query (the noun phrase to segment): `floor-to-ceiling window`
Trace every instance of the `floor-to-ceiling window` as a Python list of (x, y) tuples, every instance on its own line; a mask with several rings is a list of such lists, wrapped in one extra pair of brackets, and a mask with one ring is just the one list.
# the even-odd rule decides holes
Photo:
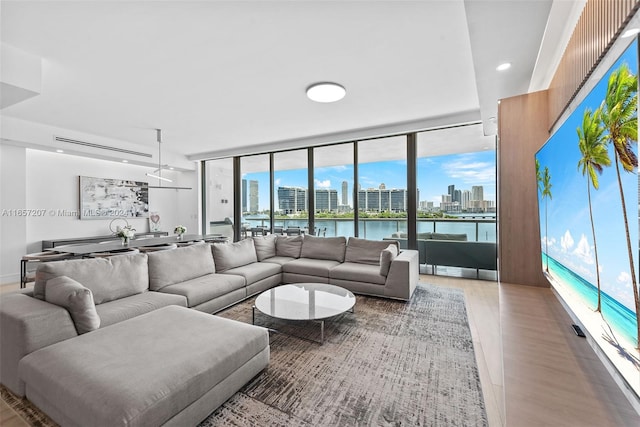
[(354, 143), (341, 144), (314, 148), (314, 176), (315, 198), (315, 234), (321, 236), (342, 236), (349, 237), (355, 234), (353, 209), (354, 171), (353, 159)]
[(274, 232), (281, 234), (296, 234), (304, 232), (308, 232), (309, 218), (308, 157), (308, 149), (274, 153), (273, 160), (274, 187), (273, 191), (275, 198)]
[(270, 161), (268, 153), (263, 155), (245, 156), (241, 158), (240, 167), (241, 171), (241, 204), (240, 208), (242, 213), (241, 236), (246, 237), (258, 233), (256, 229), (261, 228), (268, 229), (271, 225), (271, 220), (270, 201), (271, 197), (270, 188)]
[[(422, 132), (417, 135), (417, 184), (420, 191), (417, 206), (417, 238), (421, 264), (429, 264), (428, 250), (424, 241), (429, 239), (496, 243), (496, 165), (495, 136), (484, 136), (481, 124)], [(464, 267), (430, 266), (424, 272), (436, 272), (452, 275), (465, 275)], [(473, 245), (457, 244), (456, 251), (475, 250)], [(480, 275), (475, 269), (468, 269), (470, 275)], [(484, 275), (496, 276), (494, 271), (484, 271)]]
[[(474, 269), (448, 265), (448, 259), (436, 265), (428, 262), (425, 239), (490, 243), (489, 252), (496, 254), (496, 144), (494, 136), (484, 137), (479, 123), (410, 134), (239, 157), (236, 164), (229, 158), (205, 162), (206, 190), (204, 190), (206, 222), (227, 221), (235, 208), (241, 223), (241, 237), (269, 234), (311, 234), (323, 237), (337, 236), (399, 240), (402, 248), (415, 247), (420, 251), (421, 272), (495, 279), (495, 266), (482, 272)], [(468, 249), (477, 253), (479, 245), (456, 245), (456, 255)], [(413, 186), (414, 157), (408, 168), (408, 152), (413, 156), (415, 146), (415, 197), (408, 188)], [(416, 215), (415, 234), (407, 221)], [(237, 179), (235, 192), (231, 192), (233, 176)], [(240, 193), (234, 205), (230, 196)], [(232, 173), (234, 163), (241, 169)]]
[(358, 142), (358, 184), (357, 195), (359, 215), (358, 230), (358, 237), (379, 240), (386, 238), (406, 236), (407, 228), (407, 206), (408, 196), (407, 187), (406, 136), (402, 135)]
[(209, 161), (205, 163), (203, 172), (205, 185), (203, 186), (204, 190), (203, 197), (204, 216), (203, 231), (204, 234), (221, 234), (229, 238), (233, 238), (234, 195), (233, 174), (233, 159), (228, 158)]

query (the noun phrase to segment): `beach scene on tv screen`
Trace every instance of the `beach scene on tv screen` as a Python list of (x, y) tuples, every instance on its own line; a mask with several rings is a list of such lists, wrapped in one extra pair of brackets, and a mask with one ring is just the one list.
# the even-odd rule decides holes
[(640, 354), (638, 350), (638, 292), (639, 224), (640, 220), (637, 135), (638, 44), (635, 40), (602, 77), (597, 84), (537, 153), (535, 159), (537, 176), (542, 258), (542, 267), (554, 288), (587, 330), (588, 334), (598, 345), (636, 393), (640, 395)]

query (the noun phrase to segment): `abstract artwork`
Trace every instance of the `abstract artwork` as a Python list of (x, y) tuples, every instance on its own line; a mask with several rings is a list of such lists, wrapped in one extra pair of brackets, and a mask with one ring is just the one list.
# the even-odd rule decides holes
[(80, 176), (80, 219), (111, 219), (120, 217), (129, 218), (147, 218), (149, 209), (148, 196), (148, 183), (144, 182), (118, 179), (110, 179)]

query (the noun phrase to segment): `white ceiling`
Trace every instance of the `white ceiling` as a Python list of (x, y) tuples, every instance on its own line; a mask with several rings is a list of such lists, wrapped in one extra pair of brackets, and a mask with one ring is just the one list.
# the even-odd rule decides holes
[[(535, 69), (542, 75), (556, 65), (536, 63), (536, 58), (559, 57), (555, 52), (564, 48), (562, 31), (548, 32), (559, 40), (544, 40), (551, 54), (538, 56), (552, 6), (552, 0), (295, 1), (1, 1), (1, 43), (42, 58), (42, 81), (40, 94), (2, 109), (5, 139), (29, 144), (27, 131), (8, 133), (12, 123), (77, 135), (86, 140), (106, 140), (153, 154), (157, 148), (154, 127), (163, 129), (163, 148), (192, 160), (298, 146), (483, 120), (485, 134), (494, 133), (498, 99), (528, 92)], [(347, 88), (347, 96), (335, 104), (319, 104), (306, 99), (305, 88), (317, 81), (335, 81)], [(505, 61), (514, 63), (511, 69), (500, 74), (494, 67)], [(556, 13), (553, 25), (574, 26)], [(555, 0), (576, 5), (573, 10), (584, 4), (584, 0)], [(569, 15), (571, 10), (556, 7), (560, 14)], [(54, 144), (48, 140), (39, 145)]]

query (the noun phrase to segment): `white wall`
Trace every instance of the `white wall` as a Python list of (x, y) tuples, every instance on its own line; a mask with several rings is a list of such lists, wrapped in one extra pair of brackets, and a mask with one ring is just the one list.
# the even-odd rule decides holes
[[(116, 162), (9, 146), (0, 145), (2, 168), (0, 176), (2, 185), (1, 209), (25, 209), (44, 210), (44, 215), (21, 218), (25, 223), (24, 231), (20, 234), (20, 226), (13, 227), (20, 219), (2, 217), (2, 253), (0, 257), (0, 284), (19, 281), (19, 259), (24, 253), (41, 251), (41, 240), (110, 235), (110, 220), (80, 220), (76, 215), (68, 216), (63, 213), (79, 211), (79, 175), (86, 176), (144, 181), (152, 185), (159, 185), (156, 179), (145, 176), (145, 172), (151, 172), (151, 168)], [(161, 230), (171, 233), (177, 224), (185, 225), (189, 232), (198, 233), (198, 181), (196, 172), (163, 172), (163, 175), (174, 180), (170, 185), (192, 187), (191, 190), (149, 189), (149, 211), (157, 211), (161, 217)], [(129, 218), (128, 222), (139, 232), (149, 231), (148, 219)], [(5, 239), (6, 228), (11, 230), (12, 239)], [(17, 172), (24, 168), (23, 179)]]
[(0, 283), (15, 282), (19, 281), (19, 261), (26, 248), (26, 218), (10, 210), (26, 207), (26, 149), (17, 147), (0, 145), (0, 270)]

